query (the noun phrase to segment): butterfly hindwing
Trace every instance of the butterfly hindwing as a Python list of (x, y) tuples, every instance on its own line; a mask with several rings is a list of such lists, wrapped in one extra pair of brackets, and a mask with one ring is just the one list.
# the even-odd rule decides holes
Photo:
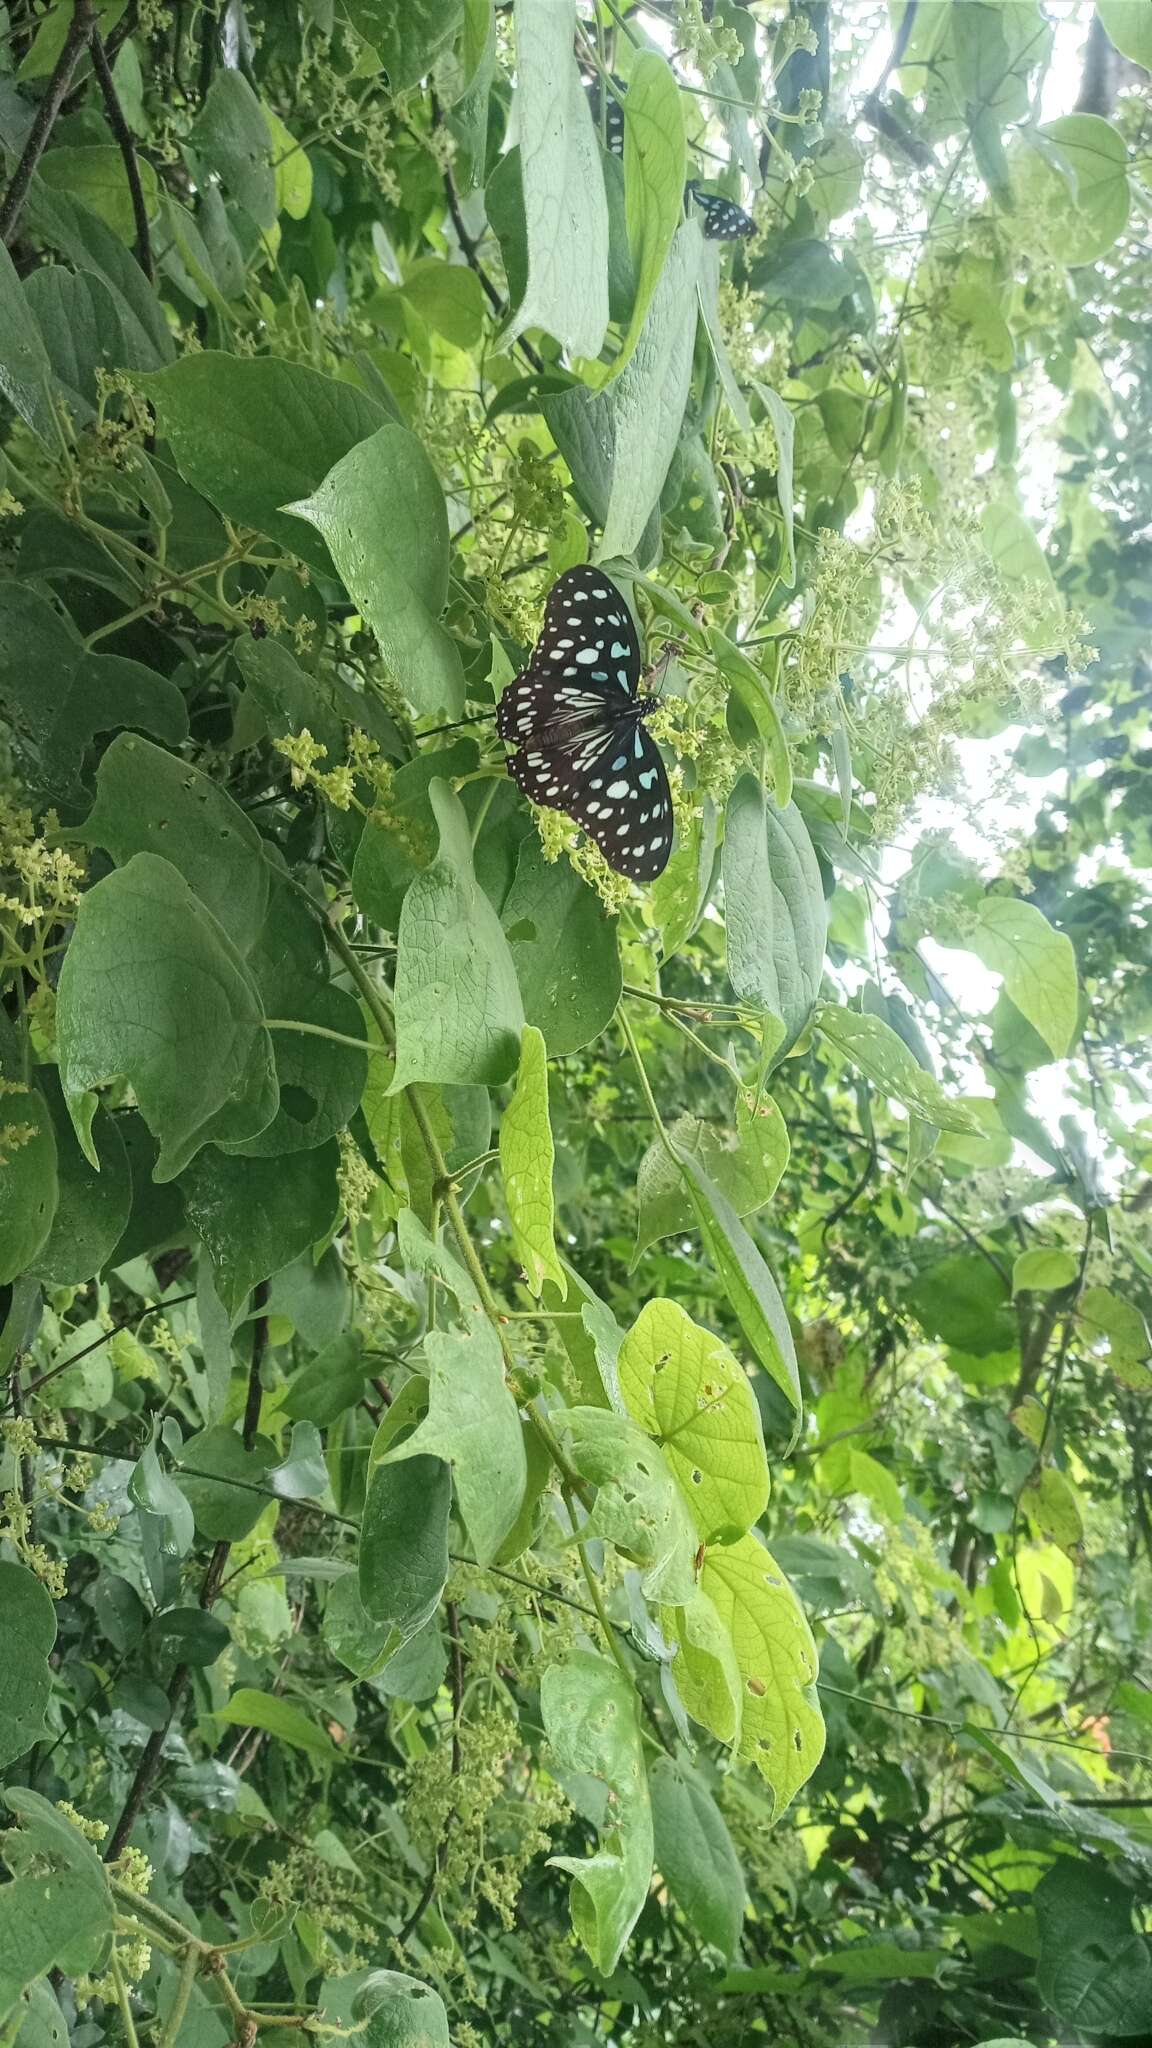
[(634, 723), (596, 744), (588, 740), (578, 753), (531, 741), (509, 761), (510, 772), (523, 792), (536, 803), (559, 808), (575, 819), (596, 843), (612, 868), (630, 879), (646, 883), (660, 874), (667, 862), (672, 844), (673, 813), (666, 771), (657, 746), (641, 725)]
[(755, 222), (745, 211), (723, 196), (707, 192), (694, 182), (690, 181), (685, 191), (704, 212), (704, 238), (712, 240), (734, 240), (748, 237), (755, 233)]

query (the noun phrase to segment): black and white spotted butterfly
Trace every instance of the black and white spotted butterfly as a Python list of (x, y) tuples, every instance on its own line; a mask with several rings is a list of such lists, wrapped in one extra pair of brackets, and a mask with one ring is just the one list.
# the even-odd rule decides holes
[[(603, 133), (603, 139), (606, 147), (615, 156), (624, 157), (624, 112), (619, 100), (609, 92), (607, 96)], [(597, 75), (589, 83), (587, 90), (592, 115), (597, 134), (601, 134), (600, 108), (601, 104), (601, 80)], [(611, 82), (617, 93), (624, 94), (627, 90), (626, 82), (612, 75)]]
[(548, 595), (543, 628), (528, 664), (503, 693), (497, 711), (497, 732), (513, 750), (508, 769), (521, 790), (536, 803), (568, 812), (594, 840), (613, 869), (636, 881), (651, 881), (663, 871), (671, 851), (673, 827), (671, 799), (663, 760), (644, 724), (657, 700), (638, 691), (643, 662), (635, 628), (622, 594), (601, 569), (585, 565), (563, 572)]
[(756, 225), (751, 216), (725, 197), (705, 191), (694, 181), (689, 181), (685, 189), (686, 197), (694, 200), (704, 213), (704, 235), (707, 240), (737, 240), (754, 234)]

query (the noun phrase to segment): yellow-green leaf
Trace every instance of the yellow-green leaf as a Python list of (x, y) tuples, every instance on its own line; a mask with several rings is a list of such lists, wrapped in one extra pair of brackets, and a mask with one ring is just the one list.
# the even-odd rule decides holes
[(757, 1766), (773, 1793), (776, 1816), (783, 1811), (816, 1768), (824, 1749), (824, 1725), (816, 1692), (817, 1652), (800, 1603), (769, 1552), (752, 1533), (733, 1546), (708, 1550), (700, 1581), (731, 1638), (743, 1688), (743, 1708), (739, 1755)]
[(734, 1747), (740, 1740), (744, 1698), (741, 1676), (732, 1641), (710, 1597), (698, 1588), (692, 1600), (679, 1608), (661, 1609), (661, 1626), (666, 1636), (678, 1646), (671, 1672), (688, 1715), (723, 1742)]
[(287, 213), (292, 219), (303, 220), (310, 211), (313, 186), (312, 166), (305, 149), (296, 140), (279, 116), (265, 104), (261, 106), (272, 139), (272, 163), (274, 172), (277, 211)]
[(555, 1222), (552, 1180), (555, 1154), (549, 1118), (546, 1049), (542, 1033), (533, 1025), (524, 1026), (516, 1086), (500, 1126), (499, 1151), (514, 1248), (524, 1270), (529, 1290), (539, 1299), (545, 1281), (551, 1280), (565, 1297), (568, 1283), (555, 1248)]
[(758, 1408), (749, 1383), (737, 1359), (720, 1339), (697, 1324), (675, 1302), (659, 1299), (647, 1304), (623, 1342), (618, 1365), (620, 1390), (633, 1419), (658, 1440), (686, 1499), (700, 1538), (709, 1543), (730, 1541), (746, 1532), (764, 1511), (769, 1496), (769, 1475)]

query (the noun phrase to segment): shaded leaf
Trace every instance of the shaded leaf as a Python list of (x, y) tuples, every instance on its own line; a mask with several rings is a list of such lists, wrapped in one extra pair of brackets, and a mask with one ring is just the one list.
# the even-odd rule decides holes
[(541, 1709), (547, 1737), (562, 1771), (588, 1773), (602, 1780), (612, 1795), (611, 1819), (602, 1830), (600, 1846), (589, 1858), (555, 1857), (550, 1862), (572, 1874), (571, 1912), (574, 1930), (600, 1972), (606, 1976), (614, 1970), (647, 1897), (653, 1862), (653, 1825), (644, 1765), (637, 1696), (615, 1665), (588, 1652), (577, 1652), (564, 1664), (549, 1667), (541, 1683)]
[(500, 1161), (515, 1253), (524, 1269), (530, 1291), (539, 1298), (545, 1281), (550, 1280), (563, 1297), (567, 1292), (566, 1278), (555, 1247), (555, 1222), (552, 1181), (555, 1156), (548, 1110), (547, 1052), (542, 1034), (529, 1024), (523, 1031), (516, 1087), (500, 1121)]

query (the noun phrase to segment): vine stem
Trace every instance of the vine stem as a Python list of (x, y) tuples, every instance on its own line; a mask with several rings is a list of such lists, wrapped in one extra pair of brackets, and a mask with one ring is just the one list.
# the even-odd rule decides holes
[(203, 1961), (203, 1953), (189, 1941), (183, 1957), (175, 1996), (159, 2041), (159, 2048), (175, 2048), (185, 2018), (193, 1984)]
[(679, 1169), (679, 1159), (659, 1111), (625, 1007), (622, 1002), (617, 1013), (618, 1019), (627, 1048), (631, 1055), (650, 1114), (661, 1141), (670, 1159)]
[[(635, 1688), (635, 1680), (620, 1647), (614, 1627), (607, 1613), (600, 1590), (590, 1566), (585, 1543), (577, 1537), (576, 1545), (585, 1582), (603, 1634), (613, 1659), (631, 1690)], [(569, 1490), (564, 1488), (564, 1499), (574, 1526), (576, 1520)]]
[(132, 2013), (127, 1985), (116, 1954), (114, 1943), (109, 1957), (111, 1973), (116, 1993), (116, 2001), (120, 2011), (128, 2048), (138, 2048), (138, 2038)]

